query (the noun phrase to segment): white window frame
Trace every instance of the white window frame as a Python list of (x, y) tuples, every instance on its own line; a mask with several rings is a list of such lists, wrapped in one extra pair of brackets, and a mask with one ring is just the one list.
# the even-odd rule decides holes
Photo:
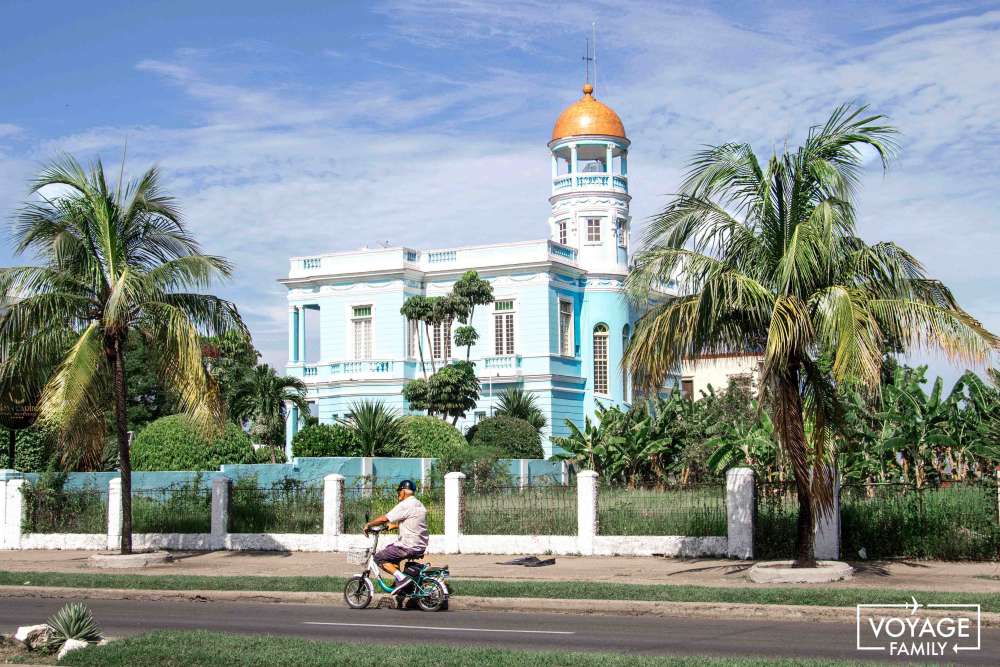
[[(593, 339), (593, 379), (594, 393), (604, 396), (609, 396), (610, 389), (609, 384), (609, 327), (602, 323), (595, 326), (592, 333)], [(603, 353), (598, 355), (599, 339), (602, 340)]]
[(435, 360), (442, 360), (446, 362), (451, 359), (453, 351), (452, 331), (453, 321), (450, 319), (444, 322), (431, 325), (431, 348), (430, 353)]
[[(602, 225), (603, 219), (599, 217), (585, 217), (586, 227), (586, 241), (590, 244), (598, 244), (602, 242)], [(591, 233), (596, 228), (596, 237)], [(593, 223), (596, 223), (596, 227)]]
[[(559, 352), (561, 356), (570, 357), (575, 357), (575, 320), (573, 308), (573, 301), (565, 298), (560, 298), (558, 301), (558, 338)], [(563, 305), (568, 306), (569, 321), (566, 330), (563, 329)]]
[[(370, 360), (374, 358), (375, 350), (375, 328), (374, 324), (375, 316), (375, 309), (373, 304), (355, 304), (350, 306), (351, 322), (352, 351), (354, 360)], [(368, 327), (367, 356), (365, 356), (364, 351), (359, 351), (358, 328), (359, 323), (368, 320)], [(358, 309), (363, 309), (368, 308), (368, 315), (357, 315)]]
[(615, 223), (616, 229), (617, 243), (619, 248), (620, 247), (627, 250), (628, 246), (628, 227), (626, 219), (622, 218), (617, 218)]
[(569, 220), (561, 220), (557, 222), (557, 241), (562, 245), (568, 245), (569, 235)]
[[(504, 356), (516, 354), (518, 337), (517, 332), (518, 319), (517, 314), (517, 300), (512, 298), (499, 298), (494, 300), (493, 320), (494, 356)], [(498, 305), (510, 303), (512, 307), (499, 310)]]

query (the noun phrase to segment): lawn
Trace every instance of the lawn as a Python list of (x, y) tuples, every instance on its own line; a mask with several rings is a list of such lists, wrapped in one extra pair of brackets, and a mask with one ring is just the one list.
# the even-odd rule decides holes
[[(385, 647), (367, 647), (363, 645), (315, 641), (286, 637), (236, 635), (203, 631), (186, 632), (162, 631), (138, 636), (72, 653), (60, 663), (65, 665), (113, 667), (139, 665), (146, 667), (261, 667), (275, 665), (295, 665), (301, 667), (339, 665), (358, 667), (382, 667), (387, 664), (399, 663), (398, 659), (387, 658)], [(420, 645), (408, 645), (405, 649), (405, 664), (456, 667), (473, 664), (489, 665), (493, 667), (784, 667), (848, 667), (874, 664), (860, 661), (828, 661), (793, 659), (678, 657), (655, 657), (594, 653), (524, 652), (511, 650)]]
[[(896, 603), (908, 601), (912, 595), (923, 603), (948, 603), (981, 604), (983, 611), (1000, 612), (1000, 593), (957, 593), (886, 589), (810, 588), (775, 587), (765, 588), (735, 588), (658, 584), (652, 585), (583, 581), (541, 582), (452, 579), (448, 582), (456, 595), (484, 597), (511, 597), (577, 599), (635, 600), (642, 601), (777, 604), (818, 606), (851, 607), (858, 603)], [(14, 572), (0, 571), (0, 585), (161, 590), (201, 590), (311, 592), (341, 592), (345, 580), (338, 577), (219, 577), (176, 575), (143, 575), (92, 573)]]

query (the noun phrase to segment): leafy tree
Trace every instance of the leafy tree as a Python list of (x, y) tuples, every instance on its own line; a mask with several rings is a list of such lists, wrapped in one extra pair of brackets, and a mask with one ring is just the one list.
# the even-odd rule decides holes
[(401, 447), (402, 435), (399, 416), (381, 401), (364, 400), (351, 404), (350, 416), (339, 421), (353, 431), (363, 456), (394, 456), (398, 454)]
[(451, 416), (453, 425), (477, 404), (481, 386), (475, 372), (475, 367), (470, 362), (457, 361), (443, 367), (433, 374), (429, 380), (418, 379), (408, 382), (404, 387), (402, 392), (411, 409), (427, 411), (429, 415), (439, 415), (446, 420)]
[(420, 335), (420, 324), (424, 324), (428, 345), (428, 349), (431, 353), (432, 370), (435, 370), (428, 322), (432, 312), (432, 305), (427, 297), (419, 295), (407, 298), (399, 312), (417, 327), (417, 340), (422, 372), (425, 380), (427, 376), (425, 367), (423, 341)]
[(503, 415), (491, 417), (481, 420), (468, 431), (467, 437), (471, 446), (492, 449), (498, 452), (500, 456), (512, 458), (544, 458), (539, 432), (528, 422), (522, 419)]
[(279, 376), (275, 369), (266, 364), (261, 364), (238, 381), (233, 380), (230, 389), (230, 403), (233, 417), (248, 424), (251, 436), (259, 443), (265, 445), (272, 451), (272, 463), (275, 463), (274, 453), (283, 448), (289, 405), (294, 406), (303, 414), (309, 414), (309, 404), (306, 398), (306, 386), (301, 379), (289, 376)]
[(254, 373), (261, 355), (255, 348), (249, 335), (245, 331), (231, 330), (220, 336), (206, 337), (202, 339), (202, 351), (209, 371), (218, 384), (221, 394), (225, 401), (230, 418), (239, 424), (242, 418), (234, 403), (238, 396), (244, 393), (246, 378)]
[(292, 443), (292, 452), (294, 456), (301, 457), (363, 456), (362, 449), (357, 437), (353, 430), (341, 424), (318, 424), (305, 427), (294, 436)]
[[(793, 466), (799, 504), (795, 564), (813, 566), (815, 516), (832, 506), (832, 487), (824, 472), (830, 457), (830, 434), (837, 417), (836, 385), (851, 382), (872, 392), (878, 387), (885, 343), (892, 340), (905, 349), (927, 345), (938, 345), (955, 358), (981, 363), (998, 347), (999, 340), (957, 304), (951, 292), (938, 281), (926, 277), (923, 267), (904, 249), (892, 243), (867, 244), (856, 234), (853, 198), (864, 164), (862, 148), (876, 153), (885, 168), (894, 149), (894, 129), (881, 124), (883, 118), (842, 106), (821, 126), (812, 128), (803, 146), (761, 163), (749, 144), (728, 143), (697, 153), (680, 193), (651, 223), (626, 289), (638, 307), (654, 304), (638, 323), (624, 359), (641, 387), (654, 392), (684, 358), (721, 351), (765, 350), (762, 382), (778, 440)], [(658, 286), (677, 278), (678, 295), (658, 301)], [(806, 421), (812, 423), (812, 438), (806, 441)], [(829, 360), (828, 371), (819, 362)]]
[(538, 432), (545, 427), (547, 422), (546, 418), (537, 405), (537, 400), (535, 395), (518, 387), (509, 387), (500, 394), (494, 414), (498, 416), (508, 416), (522, 419), (532, 424)]
[(62, 188), (60, 195), (29, 201), (19, 212), (14, 231), (15, 253), (32, 252), (42, 263), (37, 266), (21, 266), (0, 270), (0, 300), (12, 303), (14, 294), (22, 297), (0, 318), (0, 348), (9, 350), (26, 341), (12, 365), (30, 369), (34, 362), (65, 354), (44, 390), (40, 407), (42, 420), (60, 427), (63, 441), (71, 447), (87, 442), (90, 456), (99, 458), (103, 452), (106, 411), (113, 408), (122, 482), (122, 553), (132, 552), (131, 462), (127, 419), (128, 381), (126, 371), (129, 335), (134, 330), (155, 343), (155, 366), (166, 384), (176, 393), (179, 405), (205, 430), (217, 429), (225, 412), (216, 384), (204, 368), (199, 335), (246, 329), (234, 305), (204, 292), (214, 279), (230, 275), (230, 265), (222, 258), (205, 255), (181, 223), (176, 203), (159, 187), (159, 175), (155, 167), (130, 183), (109, 184), (99, 160), (88, 173), (69, 156), (45, 169), (32, 185), (33, 194), (53, 185)]
[[(453, 312), (458, 318), (463, 323), (471, 323), (477, 305), (485, 305), (493, 302), (494, 298), (492, 285), (488, 281), (481, 279), (476, 271), (469, 270), (452, 287), (452, 297), (459, 305), (453, 306)], [(467, 324), (455, 331), (455, 343), (459, 346), (465, 346), (467, 350), (467, 362), (471, 355), (471, 347), (477, 342), (479, 335), (471, 324)]]
[(187, 415), (174, 415), (161, 418), (151, 423), (133, 439), (132, 448), (135, 469), (143, 471), (174, 470), (217, 470), (222, 464), (242, 464), (257, 463), (257, 458), (249, 437), (242, 429), (231, 422), (226, 422), (221, 432), (209, 434)]

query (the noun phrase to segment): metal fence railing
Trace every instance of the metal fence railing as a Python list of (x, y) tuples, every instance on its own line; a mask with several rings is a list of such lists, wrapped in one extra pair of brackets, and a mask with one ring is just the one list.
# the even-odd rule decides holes
[(91, 488), (69, 490), (35, 487), (27, 483), (22, 489), (23, 504), (22, 533), (64, 533), (81, 534), (106, 532), (108, 491)]
[(323, 533), (324, 489), (322, 481), (306, 482), (293, 479), (286, 479), (266, 487), (260, 486), (255, 477), (236, 480), (230, 491), (229, 522), (229, 533), (283, 533), (314, 534)]
[(844, 485), (841, 490), (841, 550), (844, 558), (928, 558), (948, 560), (995, 560), (1000, 558), (1000, 521), (998, 517), (996, 479), (987, 478), (981, 480), (944, 483), (917, 488), (911, 484), (891, 483)]
[(177, 485), (154, 489), (133, 490), (131, 495), (132, 503), (133, 533), (208, 533), (211, 529), (211, 490), (202, 486), (196, 481), (189, 484)]
[[(366, 522), (384, 514), (393, 508), (398, 502), (395, 484), (390, 482), (384, 485), (376, 486), (357, 486), (345, 488), (343, 501), (344, 533), (350, 534), (361, 532)], [(429, 534), (444, 534), (444, 493), (442, 488), (419, 488), (416, 496), (426, 507)]]
[(463, 532), (472, 535), (577, 535), (577, 496), (575, 487), (556, 485), (502, 486), (475, 492), (467, 492), (464, 498)]
[(598, 534), (605, 535), (662, 536), (671, 535), (697, 537), (726, 535), (727, 525), (725, 498), (726, 494), (725, 485), (717, 483), (653, 488), (600, 487), (598, 498)]
[(755, 496), (756, 500), (754, 528), (754, 556), (759, 559), (777, 559), (790, 558), (794, 553), (798, 512), (798, 498), (794, 481), (776, 482), (761, 481), (757, 484)]

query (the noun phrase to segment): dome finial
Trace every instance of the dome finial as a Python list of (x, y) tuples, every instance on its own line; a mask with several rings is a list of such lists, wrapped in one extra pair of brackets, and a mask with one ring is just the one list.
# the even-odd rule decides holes
[(594, 88), (592, 84), (588, 82), (584, 84), (582, 91), (583, 91), (584, 95), (592, 95)]

